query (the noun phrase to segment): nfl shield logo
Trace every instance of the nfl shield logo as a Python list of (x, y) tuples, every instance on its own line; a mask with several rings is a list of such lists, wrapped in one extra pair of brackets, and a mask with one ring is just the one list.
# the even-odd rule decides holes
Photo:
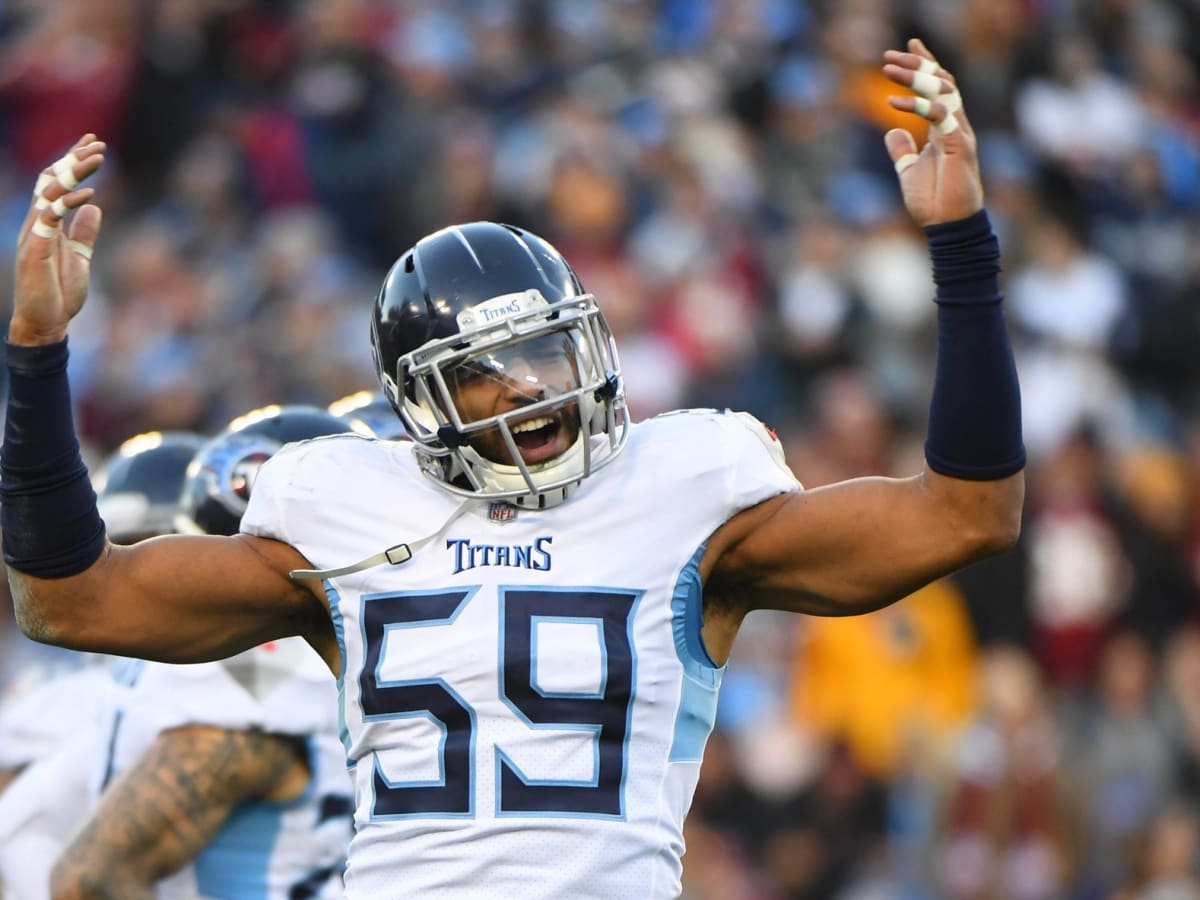
[(504, 502), (491, 502), (489, 505), (489, 520), (496, 522), (506, 522), (515, 520), (518, 512), (517, 507)]

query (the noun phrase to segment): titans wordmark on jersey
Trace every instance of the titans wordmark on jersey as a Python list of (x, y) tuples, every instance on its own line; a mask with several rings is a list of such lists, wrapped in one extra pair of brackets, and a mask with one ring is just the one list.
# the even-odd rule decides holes
[(348, 897), (675, 897), (680, 891), (682, 828), (713, 719), (722, 669), (714, 666), (701, 644), (699, 560), (709, 534), (736, 512), (797, 486), (771, 434), (748, 415), (708, 411), (666, 416), (637, 424), (624, 455), (582, 485), (564, 505), (497, 518), (487, 502), (454, 497), (420, 474), (407, 445), (344, 437), (324, 438), (282, 450), (261, 470), (242, 530), (292, 543), (317, 568), (335, 568), (395, 545), (438, 534), (404, 564), (376, 566), (325, 581), (345, 665), (340, 679), (342, 738), (356, 783), (356, 825), (346, 883)]

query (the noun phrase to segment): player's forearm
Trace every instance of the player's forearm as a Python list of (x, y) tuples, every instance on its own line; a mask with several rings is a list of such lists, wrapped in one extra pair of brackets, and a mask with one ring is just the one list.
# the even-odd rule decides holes
[(156, 895), (152, 886), (140, 883), (135, 879), (124, 877), (120, 872), (109, 869), (97, 874), (88, 873), (69, 863), (61, 864), (54, 869), (50, 887), (50, 897), (54, 900), (154, 900)]
[(53, 641), (59, 636), (57, 624), (69, 605), (79, 605), (87, 595), (88, 571), (102, 559), (107, 545), (105, 531), (75, 433), (66, 371), (68, 355), (66, 341), (36, 346), (7, 345), (9, 391), (0, 472), (0, 523), (3, 529), (3, 552), (9, 570), (18, 620), (28, 635), (38, 640)]
[(1020, 530), (1025, 454), (1022, 436), (1019, 385), (999, 288), (1000, 250), (985, 210), (968, 218), (927, 228), (938, 304), (938, 350), (926, 445), (926, 488), (959, 520), (983, 556), (1012, 544)]

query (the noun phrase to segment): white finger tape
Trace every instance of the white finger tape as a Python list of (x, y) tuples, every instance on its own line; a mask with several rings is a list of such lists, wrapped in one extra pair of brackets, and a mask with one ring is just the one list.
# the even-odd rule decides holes
[(33, 234), (44, 239), (52, 239), (57, 235), (59, 230), (57, 225), (49, 225), (45, 223), (39, 217), (33, 224), (31, 230)]
[(938, 99), (942, 91), (944, 83), (942, 79), (930, 73), (919, 71), (913, 74), (912, 90), (923, 97), (930, 99)]
[(952, 92), (941, 96), (937, 98), (951, 115), (963, 107), (963, 103), (961, 94), (957, 89)]
[(919, 154), (910, 152), (903, 155), (894, 162), (894, 166), (895, 170), (898, 175), (902, 174), (919, 160)]
[(73, 189), (80, 183), (73, 171), (75, 165), (82, 160), (74, 152), (70, 151), (54, 163), (53, 168), (54, 175), (57, 179), (68, 191)]
[(936, 72), (939, 66), (936, 60), (922, 58), (917, 70), (918, 73), (923, 74), (932, 74)]
[(55, 178), (51, 172), (43, 171), (39, 176), (35, 184), (34, 191), (34, 204), (36, 208), (40, 210), (48, 207), (51, 203), (44, 196), (44, 191), (50, 184), (54, 182)]
[(50, 204), (50, 211), (60, 218), (64, 217), (69, 210), (63, 197), (59, 197)]
[(90, 261), (92, 258), (93, 248), (77, 240), (68, 240), (67, 245), (73, 252)]
[(943, 135), (948, 135), (958, 130), (959, 123), (955, 115), (951, 114), (940, 122), (936, 123), (937, 130)]
[(924, 97), (918, 97), (914, 99), (914, 112), (918, 115), (924, 117), (929, 117), (932, 107), (931, 101)]

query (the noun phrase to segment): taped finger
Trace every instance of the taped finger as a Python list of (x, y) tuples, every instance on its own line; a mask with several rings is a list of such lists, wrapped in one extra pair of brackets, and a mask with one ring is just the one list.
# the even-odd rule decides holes
[(920, 96), (930, 99), (938, 99), (942, 92), (944, 83), (942, 79), (931, 73), (922, 71), (918, 71), (913, 74), (911, 89)]
[(93, 253), (93, 248), (82, 242), (77, 240), (69, 239), (66, 244), (72, 251), (85, 259), (91, 261)]
[(954, 114), (963, 107), (961, 92), (956, 87), (948, 93), (942, 94), (942, 88), (945, 83), (953, 86), (953, 82), (947, 82), (936, 74), (941, 67), (935, 60), (923, 58), (913, 76), (912, 90), (920, 96), (916, 101), (915, 112), (924, 117), (928, 117), (932, 108), (930, 101), (937, 101), (946, 108), (946, 117), (935, 125), (941, 134), (946, 135), (953, 133), (961, 126)]
[(82, 160), (72, 150), (54, 163), (52, 168), (54, 176), (68, 192), (78, 186), (79, 180), (74, 173), (74, 166)]
[(932, 109), (932, 104), (930, 100), (924, 97), (918, 97), (914, 99), (914, 112), (919, 116), (927, 118), (930, 116)]
[(34, 188), (34, 205), (39, 210), (47, 208), (51, 202), (44, 197), (44, 192), (47, 187), (56, 180), (54, 175), (49, 170), (44, 170), (39, 176)]
[(942, 135), (948, 135), (954, 133), (960, 127), (957, 117), (952, 114), (948, 114), (942, 121), (935, 123), (935, 126)]
[(59, 232), (59, 225), (57, 221), (55, 224), (46, 224), (40, 217), (34, 221), (30, 231), (38, 237), (45, 239), (53, 239)]
[(952, 115), (963, 107), (963, 103), (961, 93), (956, 89), (950, 93), (942, 95), (936, 99), (946, 108), (948, 115)]
[(66, 216), (69, 209), (65, 203), (65, 195), (58, 198), (49, 204), (49, 210), (60, 219)]
[(901, 175), (909, 168), (917, 162), (920, 158), (918, 154), (910, 152), (903, 155), (894, 161), (894, 167), (897, 174)]

